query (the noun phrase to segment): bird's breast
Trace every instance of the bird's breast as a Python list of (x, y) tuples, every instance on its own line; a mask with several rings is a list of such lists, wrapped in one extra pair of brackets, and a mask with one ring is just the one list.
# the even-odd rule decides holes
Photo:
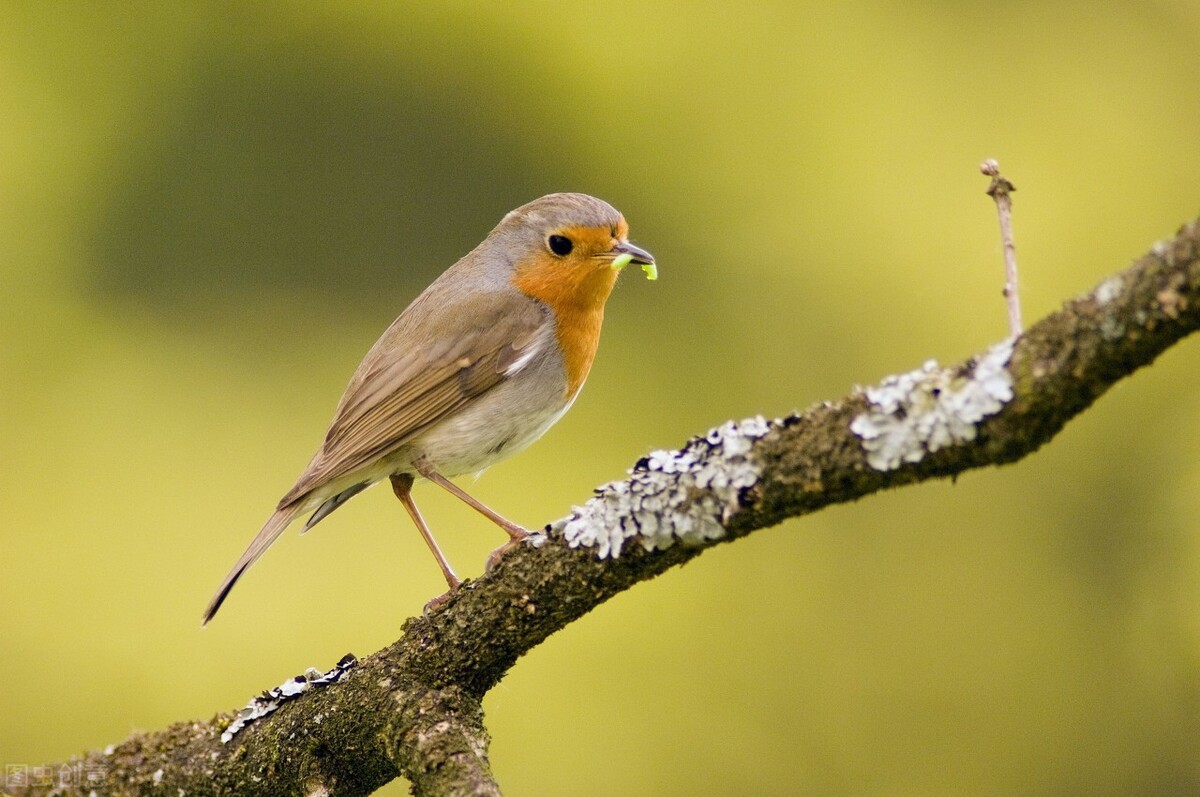
[(478, 472), (524, 449), (543, 435), (569, 408), (577, 391), (570, 393), (563, 358), (552, 348), (515, 374), (490, 390), (474, 398), (457, 410), (414, 437), (398, 454), (405, 460), (425, 456), (446, 476)]
[(554, 315), (556, 342), (562, 361), (566, 382), (566, 398), (572, 401), (586, 379), (595, 357), (604, 316), (604, 305), (615, 283), (617, 273), (610, 268), (578, 269), (566, 275), (549, 273), (546, 268), (532, 268), (516, 273), (513, 283), (521, 292), (547, 306)]

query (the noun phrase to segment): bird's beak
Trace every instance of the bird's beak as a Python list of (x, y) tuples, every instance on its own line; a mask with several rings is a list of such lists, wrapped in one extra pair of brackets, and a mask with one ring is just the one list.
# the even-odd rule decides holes
[(613, 247), (612, 252), (617, 256), (628, 255), (627, 263), (642, 265), (655, 265), (654, 257), (647, 251), (627, 241), (620, 241)]
[(632, 262), (641, 266), (648, 280), (657, 280), (657, 269), (654, 258), (649, 252), (626, 241), (618, 241), (616, 245), (611, 249), (609, 254), (612, 258), (611, 267), (614, 271), (619, 271)]

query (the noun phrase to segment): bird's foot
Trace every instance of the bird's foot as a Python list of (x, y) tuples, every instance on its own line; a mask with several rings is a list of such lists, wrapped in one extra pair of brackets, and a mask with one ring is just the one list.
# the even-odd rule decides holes
[(491, 552), (487, 559), (486, 570), (489, 574), (497, 567), (504, 556), (511, 550), (521, 545), (523, 541), (532, 535), (525, 531), (525, 535), (520, 537), (513, 536), (509, 541)]
[(451, 599), (457, 591), (457, 586), (448, 590), (444, 593), (431, 599), (424, 605), (422, 613), (426, 618), (439, 609)]

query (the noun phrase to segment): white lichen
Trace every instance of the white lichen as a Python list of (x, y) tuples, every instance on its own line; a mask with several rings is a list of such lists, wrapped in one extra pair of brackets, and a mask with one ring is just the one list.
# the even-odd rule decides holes
[(1008, 339), (988, 349), (969, 374), (960, 374), (951, 369), (940, 368), (936, 360), (929, 360), (920, 369), (886, 378), (881, 385), (865, 390), (870, 407), (851, 422), (850, 429), (862, 439), (868, 462), (875, 469), (885, 471), (899, 468), (902, 464), (919, 462), (926, 454), (976, 438), (978, 422), (996, 413), (1013, 397), (1013, 379), (1006, 366), (1012, 354), (1014, 339)]
[(1112, 342), (1120, 339), (1125, 336), (1127, 329), (1126, 325), (1121, 318), (1111, 315), (1107, 315), (1102, 319), (1099, 330), (1101, 336), (1105, 341)]
[(655, 450), (639, 461), (629, 473), (630, 479), (601, 486), (583, 507), (574, 507), (571, 515), (552, 524), (552, 529), (561, 530), (570, 547), (595, 547), (599, 558), (617, 558), (628, 540), (636, 540), (645, 550), (663, 550), (679, 542), (690, 545), (724, 537), (724, 525), (740, 507), (739, 493), (758, 482), (762, 471), (750, 454), (756, 440), (769, 434), (774, 424), (759, 416), (739, 422), (731, 421), (695, 438), (679, 451)]
[(1103, 307), (1119, 296), (1124, 288), (1124, 282), (1121, 275), (1115, 275), (1101, 283), (1093, 292), (1093, 296), (1098, 306)]
[(334, 683), (342, 678), (346, 672), (357, 664), (357, 658), (352, 654), (347, 654), (330, 670), (322, 672), (314, 668), (309, 668), (302, 674), (290, 679), (252, 699), (243, 709), (239, 710), (234, 719), (221, 735), (222, 744), (228, 743), (247, 725), (274, 712), (284, 703), (297, 697), (313, 688)]

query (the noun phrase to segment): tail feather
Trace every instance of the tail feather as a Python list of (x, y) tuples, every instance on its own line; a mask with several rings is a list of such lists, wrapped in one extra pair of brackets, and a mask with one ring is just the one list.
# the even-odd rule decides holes
[(205, 611), (202, 625), (206, 625), (212, 619), (239, 578), (267, 549), (280, 535), (302, 510), (298, 502), (279, 508), (269, 519), (226, 576)]

